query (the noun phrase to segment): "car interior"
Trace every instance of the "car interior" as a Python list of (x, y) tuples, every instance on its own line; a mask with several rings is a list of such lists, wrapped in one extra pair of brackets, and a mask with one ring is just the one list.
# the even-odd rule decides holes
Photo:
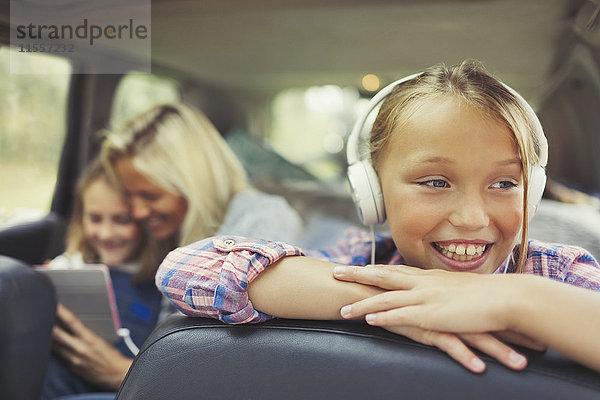
[[(0, 273), (0, 386), (1, 398), (38, 398), (48, 358), (56, 298), (52, 285), (31, 268), (64, 252), (66, 227), (72, 211), (77, 177), (99, 150), (106, 130), (114, 129), (138, 113), (163, 102), (181, 101), (194, 105), (208, 116), (244, 165), (252, 184), (262, 191), (283, 196), (302, 215), (307, 248), (330, 247), (348, 226), (360, 226), (346, 180), (345, 142), (358, 111), (381, 86), (440, 62), (451, 65), (466, 59), (479, 59), (491, 72), (520, 93), (536, 109), (549, 143), (548, 187), (529, 230), (532, 238), (581, 246), (600, 260), (600, 134), (600, 3), (595, 0), (336, 0), (230, 1), (152, 0), (136, 1), (125, 7), (113, 1), (93, 2), (94, 6), (148, 17), (151, 47), (136, 46), (130, 41), (116, 41), (94, 48), (94, 55), (63, 52), (30, 51), (27, 58), (13, 57), (24, 49), (14, 45), (18, 12), (59, 14), (85, 9), (85, 1), (1, 0), (0, 8), (0, 183)], [(216, 321), (179, 315), (170, 317), (145, 341), (117, 395), (117, 399), (212, 398), (461, 398), (599, 398), (600, 375), (552, 350), (542, 353), (524, 350), (531, 362), (524, 372), (511, 371), (485, 355), (489, 370), (480, 375), (467, 372), (441, 351), (359, 322), (289, 320), (279, 319), (255, 325), (228, 326)], [(105, 72), (110, 63), (119, 63), (123, 71)], [(229, 370), (237, 370), (234, 381), (224, 378)], [(376, 78), (376, 86), (370, 86), (367, 76)]]

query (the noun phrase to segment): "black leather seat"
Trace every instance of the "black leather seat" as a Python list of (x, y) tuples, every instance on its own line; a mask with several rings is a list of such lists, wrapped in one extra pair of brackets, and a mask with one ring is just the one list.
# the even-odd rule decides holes
[(45, 260), (50, 259), (61, 253), (64, 246), (64, 236), (66, 225), (64, 218), (55, 213), (51, 212), (39, 220), (16, 225), (0, 230), (0, 254), (24, 261), (29, 264), (42, 264)]
[(56, 298), (54, 288), (49, 280), (44, 276), (34, 271), (30, 266), (12, 258), (0, 255), (0, 399), (38, 399), (45, 374), (50, 353), (51, 333), (56, 311)]
[(482, 375), (470, 373), (440, 351), (357, 321), (331, 321), (275, 320), (255, 325), (225, 325), (217, 321), (183, 316), (172, 316), (154, 331), (142, 347), (118, 394), (117, 399), (328, 399), (525, 399), (600, 399), (600, 375), (567, 359), (552, 351), (541, 353), (528, 351), (529, 365), (525, 371), (515, 372), (482, 355), (488, 366)]

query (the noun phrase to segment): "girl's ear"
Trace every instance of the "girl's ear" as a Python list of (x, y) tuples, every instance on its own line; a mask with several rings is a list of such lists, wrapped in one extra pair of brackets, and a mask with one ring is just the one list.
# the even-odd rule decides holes
[(385, 222), (386, 217), (382, 193), (377, 175), (369, 160), (360, 160), (359, 147), (359, 143), (361, 140), (361, 134), (372, 131), (367, 122), (368, 118), (394, 89), (398, 85), (418, 77), (422, 73), (417, 73), (412, 75), (407, 76), (388, 85), (382, 89), (370, 100), (368, 104), (359, 115), (352, 129), (348, 138), (346, 149), (348, 165), (349, 165), (347, 173), (353, 197), (361, 222), (366, 225), (371, 225)]
[(529, 222), (533, 218), (540, 202), (542, 198), (546, 183), (546, 178), (545, 169), (538, 165), (530, 168), (530, 174), (528, 194), (528, 212)]
[(548, 143), (546, 138), (540, 121), (537, 115), (529, 103), (515, 90), (503, 83), (504, 87), (513, 95), (524, 110), (533, 126), (531, 133), (539, 145), (538, 164), (530, 167), (529, 172), (528, 207), (529, 221), (533, 217), (541, 200), (544, 190), (546, 182), (546, 176), (544, 168), (547, 164), (548, 158)]
[(359, 218), (363, 224), (368, 225), (379, 224), (385, 222), (386, 216), (382, 192), (377, 174), (371, 164), (368, 160), (363, 160), (349, 166), (347, 174), (352, 194), (353, 200), (356, 206)]

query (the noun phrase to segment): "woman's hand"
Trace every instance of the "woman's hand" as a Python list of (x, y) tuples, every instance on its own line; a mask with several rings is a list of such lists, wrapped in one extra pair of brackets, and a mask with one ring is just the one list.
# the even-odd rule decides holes
[(53, 351), (67, 363), (72, 371), (87, 381), (111, 390), (118, 390), (133, 360), (126, 358), (114, 347), (85, 326), (72, 312), (58, 303), (57, 316), (63, 326), (54, 325), (52, 336), (53, 341), (52, 346)]
[[(513, 281), (504, 286), (505, 277), (464, 273), (456, 273), (439, 270), (423, 270), (416, 268), (401, 266), (375, 266), (371, 267), (335, 267), (334, 276), (338, 279), (380, 287), (389, 291), (352, 304), (342, 308), (341, 315), (345, 318), (353, 318), (364, 317), (369, 324), (379, 326), (395, 333), (399, 333), (419, 342), (440, 348), (471, 371), (480, 373), (485, 368), (482, 362), (466, 345), (473, 347), (497, 359), (512, 369), (523, 369), (526, 365), (525, 358), (487, 332), (501, 331), (506, 332), (509, 327), (505, 314), (512, 295), (517, 295), (510, 289)], [(503, 333), (504, 336), (511, 336), (521, 344), (526, 344), (538, 349), (543, 349), (542, 345), (515, 334)]]

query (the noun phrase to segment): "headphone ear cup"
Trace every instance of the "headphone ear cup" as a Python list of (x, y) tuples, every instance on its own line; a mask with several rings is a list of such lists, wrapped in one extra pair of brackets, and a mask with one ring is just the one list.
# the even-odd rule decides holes
[(383, 223), (386, 218), (383, 197), (378, 177), (373, 167), (368, 160), (363, 160), (349, 166), (347, 174), (350, 185), (353, 200), (356, 206), (359, 218), (363, 224), (368, 225)]
[(528, 208), (529, 220), (531, 221), (535, 213), (542, 198), (546, 183), (546, 177), (545, 170), (540, 166), (534, 166), (531, 170), (529, 183), (528, 200)]

